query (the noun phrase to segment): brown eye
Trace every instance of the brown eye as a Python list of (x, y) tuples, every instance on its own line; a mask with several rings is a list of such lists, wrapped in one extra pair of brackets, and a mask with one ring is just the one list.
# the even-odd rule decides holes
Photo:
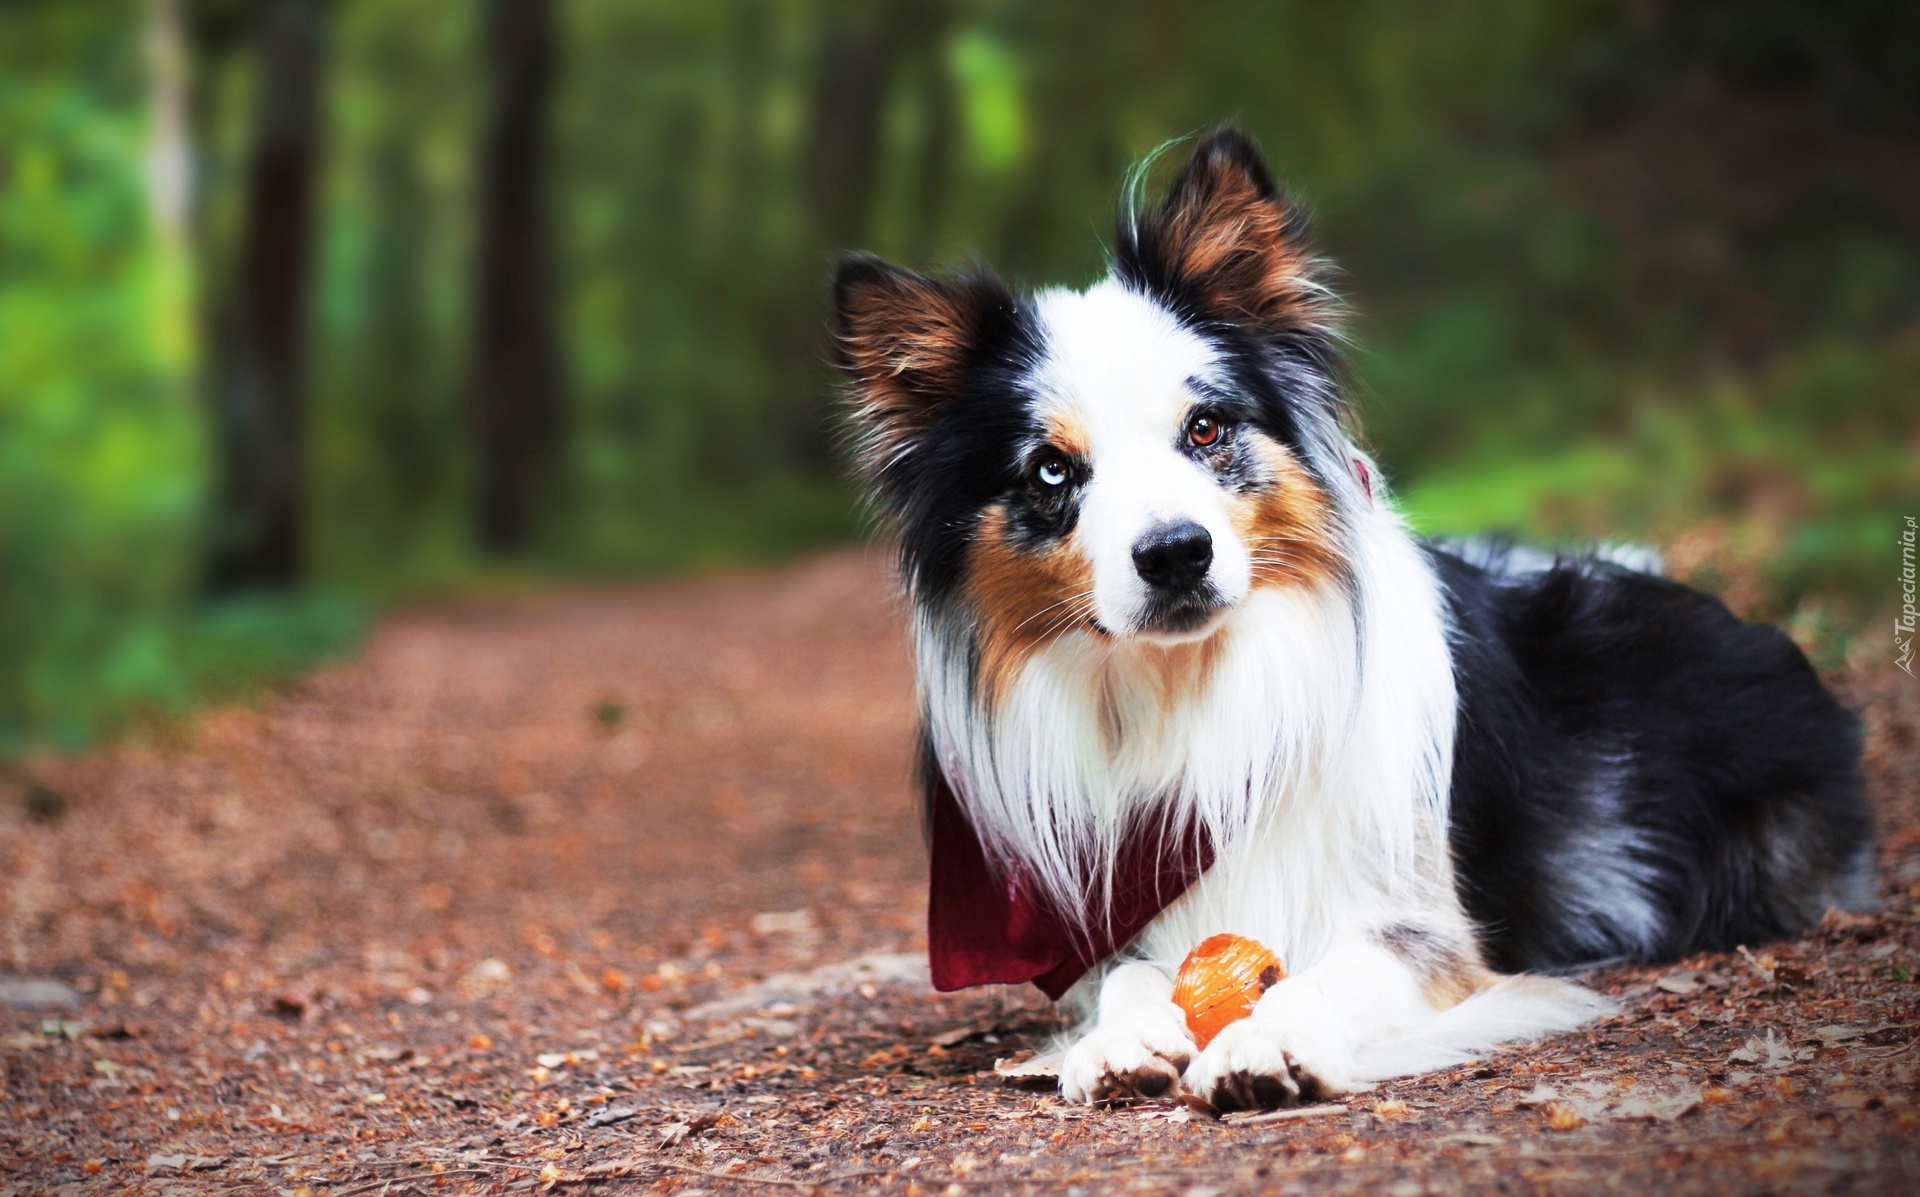
[(1215, 417), (1205, 414), (1197, 414), (1190, 419), (1187, 426), (1187, 440), (1193, 446), (1203, 448), (1212, 446), (1220, 440), (1223, 431), (1221, 423)]

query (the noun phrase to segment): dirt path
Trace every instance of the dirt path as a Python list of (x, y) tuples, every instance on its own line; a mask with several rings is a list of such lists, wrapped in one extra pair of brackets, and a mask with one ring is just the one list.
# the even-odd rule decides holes
[(1886, 821), (1889, 907), (1880, 918), (1838, 921), (1795, 943), (1594, 978), (1625, 1001), (1625, 1014), (1587, 1033), (1278, 1120), (1219, 1123), (1166, 1103), (1113, 1112), (1083, 1112), (994, 1076), (993, 1061), (1044, 1045), (1055, 1017), (1026, 991), (930, 994), (921, 964), (924, 860), (910, 792), (910, 669), (886, 574), (871, 557), (845, 553), (775, 573), (403, 615), (384, 624), (363, 656), (253, 710), (220, 712), (171, 742), (42, 767), (71, 808), (53, 823), (28, 818), (18, 793), (0, 794), (0, 1191), (368, 1194), (557, 1191), (1218, 1192), (1920, 1192), (1920, 981), (1920, 688), (1886, 665), (1838, 679), (1869, 720), (1874, 793)]

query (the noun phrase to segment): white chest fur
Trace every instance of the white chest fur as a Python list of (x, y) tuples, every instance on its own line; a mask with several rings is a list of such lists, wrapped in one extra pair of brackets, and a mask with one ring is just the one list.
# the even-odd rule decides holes
[(1355, 521), (1351, 587), (1257, 590), (1204, 642), (1172, 649), (1076, 632), (1052, 640), (1030, 658), (992, 711), (970, 692), (965, 631), (924, 614), (915, 626), (924, 713), (937, 756), (992, 854), (1018, 866), (1063, 907), (1100, 916), (1120, 838), (1143, 808), (1203, 826), (1217, 850), (1214, 867), (1137, 939), (1133, 952), (1171, 964), (1211, 932), (1232, 931), (1262, 939), (1294, 967), (1307, 967), (1342, 928), (1402, 906), (1453, 908), (1444, 841), (1455, 700), (1443, 605), (1428, 562), (1390, 510), (1379, 506)]

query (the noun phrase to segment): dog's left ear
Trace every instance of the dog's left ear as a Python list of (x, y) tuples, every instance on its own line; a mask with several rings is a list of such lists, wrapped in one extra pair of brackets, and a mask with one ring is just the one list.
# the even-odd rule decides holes
[(1330, 329), (1335, 314), (1332, 298), (1315, 277), (1316, 263), (1308, 247), (1306, 220), (1278, 189), (1255, 142), (1238, 128), (1226, 127), (1207, 134), (1176, 178), (1162, 203), (1151, 212), (1122, 214), (1116, 268), (1123, 279), (1203, 319), (1250, 324), (1274, 333)]

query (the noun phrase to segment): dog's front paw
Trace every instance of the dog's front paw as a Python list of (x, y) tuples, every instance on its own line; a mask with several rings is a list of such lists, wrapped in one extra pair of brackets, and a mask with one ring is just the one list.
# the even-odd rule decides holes
[(1337, 1096), (1365, 1087), (1353, 1082), (1329, 1055), (1256, 1015), (1226, 1026), (1199, 1056), (1185, 1075), (1188, 1089), (1222, 1111), (1271, 1108)]
[(1084, 1104), (1107, 1102), (1135, 1097), (1157, 1098), (1173, 1093), (1196, 1048), (1177, 1009), (1169, 1008), (1170, 1017), (1137, 1015), (1117, 1022), (1097, 1025), (1069, 1049), (1061, 1064), (1060, 1081), (1062, 1095), (1067, 1101)]

